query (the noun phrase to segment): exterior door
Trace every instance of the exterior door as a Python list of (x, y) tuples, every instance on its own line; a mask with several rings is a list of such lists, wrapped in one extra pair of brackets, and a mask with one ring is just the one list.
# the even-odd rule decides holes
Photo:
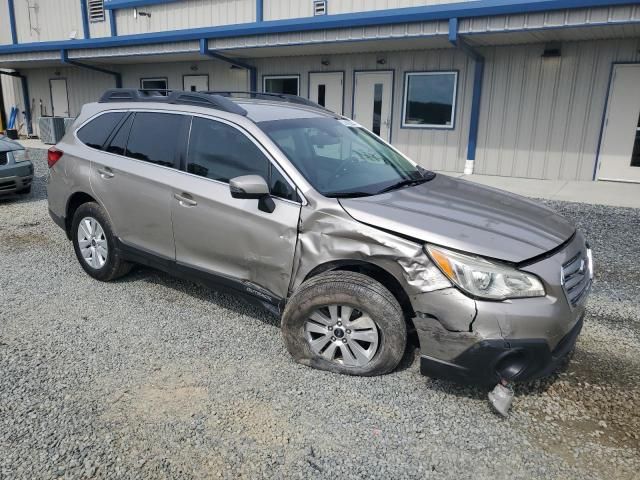
[(386, 141), (390, 141), (391, 130), (393, 71), (376, 71), (374, 72), (355, 72), (354, 79), (354, 97), (353, 120), (354, 120)]
[[(189, 267), (230, 280), (244, 283), (244, 289), (255, 295), (257, 286), (267, 291), (258, 294), (272, 301), (274, 295), (284, 299), (288, 289), (292, 268), (301, 204), (295, 201), (295, 192), (289, 183), (270, 162), (262, 149), (242, 131), (229, 123), (195, 116), (192, 121), (185, 172), (177, 176), (173, 185), (172, 221), (176, 248), (176, 260), (179, 266)], [(259, 209), (258, 199), (239, 199), (231, 197), (228, 180), (241, 175), (261, 175), (270, 185), (275, 208), (272, 212)]]
[(91, 172), (91, 182), (92, 190), (107, 212), (121, 241), (127, 245), (171, 261), (175, 260), (175, 247), (171, 221), (172, 187), (174, 179), (179, 174), (177, 169), (179, 149), (185, 146), (190, 117), (185, 115), (149, 112), (139, 112), (127, 119), (112, 139), (104, 152), (96, 151), (92, 159)]
[(320, 73), (309, 73), (309, 99), (332, 111), (341, 115), (343, 114), (343, 94), (344, 72), (324, 72)]
[(633, 65), (618, 65), (614, 67), (600, 154), (599, 180), (612, 180), (640, 182), (640, 65)]
[(183, 75), (183, 91), (199, 92), (209, 91), (209, 79), (208, 75)]
[(70, 117), (69, 108), (67, 87), (67, 83), (66, 79), (50, 79), (51, 102), (53, 111), (51, 116), (62, 117)]

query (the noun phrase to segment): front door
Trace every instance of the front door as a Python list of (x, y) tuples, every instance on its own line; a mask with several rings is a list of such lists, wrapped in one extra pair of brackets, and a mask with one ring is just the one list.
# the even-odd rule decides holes
[(354, 103), (353, 120), (354, 120), (386, 141), (390, 141), (391, 130), (393, 71), (376, 71), (374, 72), (356, 72), (354, 78)]
[(209, 79), (208, 75), (183, 75), (183, 91), (200, 92), (204, 92), (209, 91)]
[[(238, 289), (242, 284), (245, 291), (271, 301), (276, 297), (286, 297), (292, 269), (300, 208), (290, 184), (270, 162), (261, 147), (236, 127), (224, 122), (200, 117), (193, 117), (186, 161), (186, 172), (176, 176), (173, 188), (172, 222), (176, 248), (176, 260), (179, 266), (193, 269), (229, 280)], [(230, 179), (241, 175), (259, 175), (270, 183), (275, 210), (261, 209), (257, 199), (238, 199), (231, 196), (228, 183)]]
[(640, 182), (640, 65), (622, 65), (614, 66), (600, 153), (600, 166), (598, 180), (612, 180)]
[(69, 108), (67, 86), (66, 79), (50, 79), (50, 87), (52, 110), (53, 108), (52, 116), (63, 117), (70, 117)]
[(320, 73), (309, 73), (309, 99), (330, 110), (341, 115), (343, 114), (343, 72), (324, 72)]

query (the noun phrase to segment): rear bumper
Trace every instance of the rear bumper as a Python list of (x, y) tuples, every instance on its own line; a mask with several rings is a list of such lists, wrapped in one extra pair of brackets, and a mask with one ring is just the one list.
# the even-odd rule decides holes
[(33, 179), (34, 170), (32, 162), (20, 162), (15, 164), (11, 164), (6, 166), (0, 166), (0, 195), (11, 194), (24, 190), (30, 187)]
[(513, 381), (529, 381), (549, 375), (565, 360), (572, 350), (582, 329), (583, 321), (583, 315), (560, 341), (552, 351), (545, 339), (519, 339), (501, 340), (495, 339), (479, 341), (450, 361), (445, 361), (425, 355), (421, 355), (421, 373), (430, 377), (454, 381), (460, 383), (484, 386), (494, 385), (504, 378)]

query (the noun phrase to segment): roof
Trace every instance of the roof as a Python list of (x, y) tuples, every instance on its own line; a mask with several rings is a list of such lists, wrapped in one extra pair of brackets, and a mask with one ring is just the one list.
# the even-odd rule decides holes
[(264, 121), (280, 120), (302, 118), (318, 118), (329, 117), (340, 118), (335, 114), (322, 108), (290, 103), (265, 100), (232, 98), (233, 101), (246, 110), (248, 118), (254, 122), (258, 123)]

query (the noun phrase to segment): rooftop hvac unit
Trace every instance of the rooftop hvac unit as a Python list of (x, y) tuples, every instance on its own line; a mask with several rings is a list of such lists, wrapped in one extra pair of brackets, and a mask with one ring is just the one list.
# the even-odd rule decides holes
[(41, 117), (39, 120), (39, 127), (40, 137), (43, 143), (52, 145), (58, 143), (64, 135), (65, 127), (65, 122), (63, 117)]

